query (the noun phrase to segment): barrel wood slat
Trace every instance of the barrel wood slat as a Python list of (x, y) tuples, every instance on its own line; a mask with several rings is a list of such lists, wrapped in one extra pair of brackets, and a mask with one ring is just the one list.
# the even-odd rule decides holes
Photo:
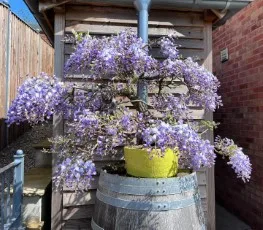
[(161, 178), (157, 179), (147, 178), (137, 178), (127, 177), (109, 174), (105, 172), (101, 172), (98, 190), (97, 188), (95, 208), (92, 223), (93, 230), (102, 229), (107, 230), (116, 229), (114, 230), (153, 229), (158, 230), (164, 229), (183, 230), (181, 229), (194, 230), (205, 229), (205, 222), (202, 209), (201, 200), (198, 191), (198, 185), (195, 173), (181, 177), (175, 178)]

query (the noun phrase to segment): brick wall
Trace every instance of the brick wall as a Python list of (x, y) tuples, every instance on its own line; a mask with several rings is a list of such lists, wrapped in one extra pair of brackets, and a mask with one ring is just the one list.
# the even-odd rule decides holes
[[(213, 71), (221, 82), (220, 94), (222, 95), (224, 106), (215, 113), (215, 120), (222, 123), (215, 132), (223, 137), (229, 137), (234, 139), (234, 141), (244, 148), (244, 152), (249, 155), (253, 165), (253, 169), (251, 182), (247, 184), (243, 184), (241, 180), (236, 180), (231, 168), (220, 159), (216, 165), (216, 197), (219, 202), (232, 211), (249, 224), (254, 229), (263, 229), (263, 0), (256, 0), (234, 16), (224, 25), (213, 31)], [(229, 60), (221, 64), (220, 57), (220, 51), (228, 47), (229, 55)]]

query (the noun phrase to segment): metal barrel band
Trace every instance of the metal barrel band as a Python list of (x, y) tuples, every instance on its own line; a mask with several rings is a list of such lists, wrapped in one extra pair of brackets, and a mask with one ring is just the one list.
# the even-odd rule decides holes
[(132, 210), (139, 210), (150, 211), (148, 210), (155, 211), (164, 211), (180, 209), (190, 206), (194, 205), (196, 203), (196, 199), (195, 197), (191, 197), (186, 199), (176, 201), (168, 202), (146, 202), (142, 200), (138, 201), (126, 200), (121, 199), (108, 196), (102, 193), (98, 190), (97, 189), (96, 197), (97, 195), (97, 199), (104, 203), (108, 204), (115, 207)]
[(104, 228), (102, 228), (99, 226), (97, 224), (93, 219), (93, 217), (91, 221), (91, 226), (93, 230), (104, 230)]
[[(116, 185), (126, 186), (130, 187), (131, 186), (143, 187), (144, 188), (148, 187), (152, 188), (153, 187), (157, 189), (160, 188), (169, 187), (173, 187), (178, 193), (190, 191), (197, 187), (198, 185), (196, 177), (196, 173), (193, 173), (189, 175), (183, 177), (165, 178), (160, 178), (156, 179), (152, 178), (137, 178), (118, 176), (101, 171), (100, 175), (100, 179), (99, 183), (104, 183)], [(174, 185), (179, 184), (176, 186)]]
[(109, 189), (111, 191), (119, 193), (137, 195), (170, 195), (179, 194), (183, 192), (192, 192), (196, 190), (197, 189), (197, 185), (191, 188), (184, 190), (177, 184), (174, 186), (170, 187), (170, 186), (161, 187), (147, 186), (149, 187), (143, 186), (128, 185), (118, 184), (114, 184), (104, 180), (103, 181), (99, 181), (99, 185), (100, 187)]

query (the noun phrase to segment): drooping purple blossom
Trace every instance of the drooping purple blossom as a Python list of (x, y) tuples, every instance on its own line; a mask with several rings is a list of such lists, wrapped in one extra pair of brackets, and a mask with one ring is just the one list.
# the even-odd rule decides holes
[(48, 75), (42, 72), (39, 76), (26, 79), (24, 83), (19, 87), (17, 95), (15, 99), (12, 103), (8, 111), (7, 119), (7, 123), (10, 125), (14, 123), (18, 124), (22, 122), (27, 121), (31, 124), (36, 124), (44, 121), (51, 118), (54, 113), (60, 113), (67, 117), (70, 107), (66, 99), (68, 91), (64, 83), (60, 82), (55, 78)]
[(196, 170), (202, 167), (210, 167), (214, 164), (215, 156), (214, 152), (214, 148), (208, 140), (203, 140), (190, 126), (186, 124), (170, 125), (166, 123), (162, 122), (160, 124), (155, 126), (151, 128), (147, 128), (143, 133), (143, 141), (145, 142), (145, 146), (151, 149), (153, 146), (160, 149), (164, 152), (167, 147), (173, 149), (178, 148), (185, 162), (183, 163), (187, 166)]
[(234, 143), (234, 141), (228, 138), (223, 138), (223, 139), (219, 136), (217, 136), (215, 140), (215, 147), (217, 152), (225, 157), (229, 157), (229, 161), (228, 163), (234, 170), (237, 175), (237, 177), (242, 179), (245, 182), (249, 181), (251, 176), (252, 169), (249, 157), (243, 153), (243, 150)]
[(99, 39), (91, 36), (87, 36), (82, 40), (78, 42), (75, 51), (68, 60), (65, 66), (65, 72), (84, 73), (88, 71), (90, 77), (94, 79), (103, 78), (107, 78), (111, 79), (118, 78), (127, 77), (132, 74), (140, 75), (144, 73), (150, 72), (156, 67), (158, 62), (148, 54), (147, 46), (143, 42), (141, 38), (138, 38), (136, 34), (130, 30), (126, 30), (116, 35), (118, 36), (104, 37)]
[(173, 36), (169, 36), (167, 37), (163, 37), (159, 42), (162, 54), (168, 58), (169, 59), (178, 59), (179, 57), (179, 50), (177, 49), (178, 47), (175, 43), (175, 38)]
[(154, 108), (162, 113), (166, 117), (170, 115), (171, 114), (176, 120), (185, 119), (189, 117), (189, 113), (190, 113), (189, 109), (186, 104), (184, 95), (179, 96), (175, 96), (171, 94), (164, 94), (160, 95), (156, 95), (152, 97), (152, 104)]
[(53, 179), (54, 183), (55, 183), (56, 187), (60, 187), (64, 185), (72, 189), (80, 190), (84, 190), (89, 189), (90, 185), (90, 183), (92, 180), (94, 175), (96, 175), (96, 171), (95, 164), (91, 161), (90, 160), (86, 161), (83, 160), (78, 158), (67, 158), (57, 165), (57, 168), (56, 175)]

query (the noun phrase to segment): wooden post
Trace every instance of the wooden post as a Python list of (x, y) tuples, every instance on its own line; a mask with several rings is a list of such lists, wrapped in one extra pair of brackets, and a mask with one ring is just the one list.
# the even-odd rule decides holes
[[(215, 230), (215, 191), (214, 172), (214, 167), (206, 169), (207, 187), (207, 229), (210, 230)], [(204, 33), (204, 44), (205, 48), (204, 52), (205, 54), (204, 67), (211, 72), (212, 72), (212, 22), (205, 22)], [(209, 140), (212, 144), (214, 142), (214, 138), (213, 133), (212, 131), (208, 131), (206, 134), (205, 138)], [(211, 112), (206, 112), (205, 115), (205, 120), (209, 120), (212, 121), (213, 119), (213, 113)]]
[[(54, 69), (56, 77), (58, 77), (62, 82), (63, 78), (64, 56), (64, 44), (62, 41), (64, 37), (65, 21), (65, 15), (63, 9), (61, 10), (55, 10), (55, 39), (54, 37), (55, 45), (54, 43), (55, 52)], [(62, 210), (63, 206), (62, 201), (62, 191), (55, 191), (55, 186), (56, 185), (52, 184), (52, 197), (51, 220), (51, 230), (60, 230), (62, 227)], [(63, 135), (64, 128), (63, 117), (61, 116), (53, 116), (53, 137)], [(53, 154), (52, 159), (52, 176), (55, 176), (57, 161), (57, 156)]]
[(14, 156), (14, 161), (15, 165), (14, 172), (14, 189), (13, 207), (13, 217), (17, 218), (15, 222), (13, 227), (17, 229), (21, 227), (22, 225), (22, 212), (23, 194), (24, 174), (24, 155), (22, 150), (18, 150)]
[[(12, 23), (12, 13), (9, 5), (7, 5), (8, 9), (7, 27), (6, 46), (6, 82), (6, 93), (5, 112), (6, 117), (7, 115), (10, 103), (10, 70), (11, 52), (11, 48), (12, 32), (11, 34), (12, 28), (11, 29)], [(6, 138), (6, 144), (8, 147), (9, 141), (9, 128), (10, 127), (6, 126), (6, 134), (5, 132)]]

